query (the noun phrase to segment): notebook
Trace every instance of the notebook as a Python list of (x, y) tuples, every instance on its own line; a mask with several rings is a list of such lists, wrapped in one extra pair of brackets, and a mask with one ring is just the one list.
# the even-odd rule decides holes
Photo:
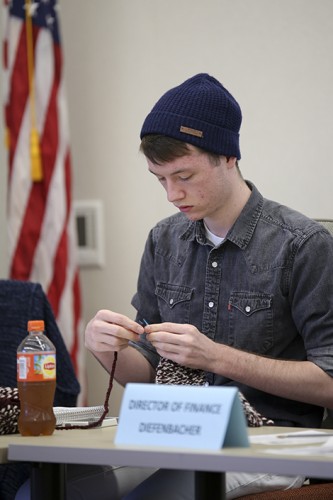
[[(99, 406), (75, 407), (53, 407), (54, 414), (56, 418), (56, 427), (62, 426), (79, 425), (85, 425), (98, 420), (102, 415), (105, 408), (101, 405)], [(117, 425), (118, 419), (115, 417), (105, 417), (101, 425), (102, 426), (110, 426)]]

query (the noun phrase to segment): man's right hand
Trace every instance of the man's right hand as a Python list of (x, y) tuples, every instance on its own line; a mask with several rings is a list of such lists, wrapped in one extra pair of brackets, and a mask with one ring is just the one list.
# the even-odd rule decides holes
[(138, 341), (139, 337), (144, 331), (143, 327), (128, 317), (112, 311), (103, 309), (97, 312), (87, 325), (85, 332), (85, 346), (92, 352), (97, 353), (111, 351), (120, 351), (128, 347), (129, 341)]

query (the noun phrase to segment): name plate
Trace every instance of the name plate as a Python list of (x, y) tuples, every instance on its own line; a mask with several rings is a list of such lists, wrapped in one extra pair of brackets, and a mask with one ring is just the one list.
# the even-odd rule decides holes
[(231, 387), (209, 386), (210, 387), (177, 385), (143, 384), (130, 383), (126, 385), (121, 405), (115, 443), (123, 445), (145, 445), (218, 450), (223, 447), (240, 446), (245, 447), (249, 446), (246, 420), (238, 394), (238, 389)]

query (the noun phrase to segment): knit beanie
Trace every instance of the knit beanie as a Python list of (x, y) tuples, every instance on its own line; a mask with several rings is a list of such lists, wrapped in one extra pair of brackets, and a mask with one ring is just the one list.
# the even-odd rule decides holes
[(142, 127), (140, 139), (149, 134), (159, 134), (168, 136), (193, 145), (218, 155), (233, 156), (240, 160), (239, 137), (239, 131), (242, 119), (241, 110), (237, 102), (224, 86), (213, 77), (207, 74), (202, 73), (194, 76), (168, 91), (160, 98), (146, 118)]

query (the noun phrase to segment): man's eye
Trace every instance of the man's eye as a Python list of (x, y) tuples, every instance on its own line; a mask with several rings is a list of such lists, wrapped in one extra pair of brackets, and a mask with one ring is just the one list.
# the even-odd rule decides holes
[(182, 181), (186, 181), (190, 179), (191, 177), (191, 175), (187, 176), (181, 176), (178, 178)]

